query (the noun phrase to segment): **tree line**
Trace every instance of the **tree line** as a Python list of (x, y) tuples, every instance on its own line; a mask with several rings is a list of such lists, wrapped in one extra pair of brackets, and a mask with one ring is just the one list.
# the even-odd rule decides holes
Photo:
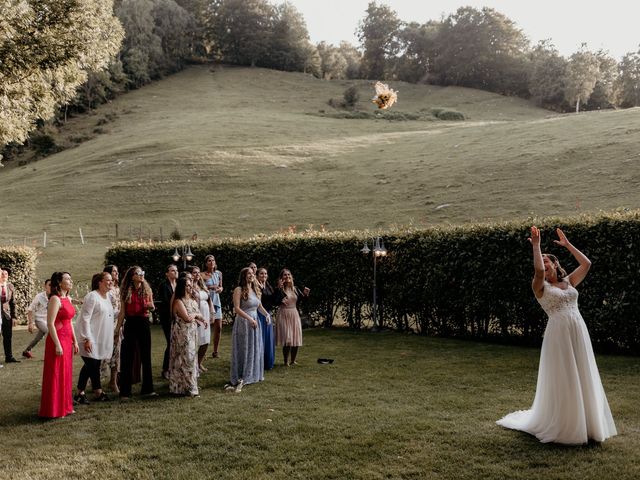
[(69, 113), (91, 109), (120, 93), (182, 69), (189, 61), (214, 62), (305, 72), (324, 79), (366, 79), (463, 86), (531, 99), (540, 106), (558, 111), (640, 106), (640, 50), (627, 53), (619, 63), (604, 50), (590, 51), (586, 45), (566, 59), (548, 39), (533, 46), (513, 21), (491, 8), (462, 7), (444, 18), (423, 23), (402, 21), (391, 7), (371, 1), (357, 27), (359, 47), (343, 41), (338, 45), (311, 42), (303, 15), (290, 3), (273, 4), (264, 0), (0, 0), (0, 145), (25, 142), (31, 130), (54, 116), (63, 121)]

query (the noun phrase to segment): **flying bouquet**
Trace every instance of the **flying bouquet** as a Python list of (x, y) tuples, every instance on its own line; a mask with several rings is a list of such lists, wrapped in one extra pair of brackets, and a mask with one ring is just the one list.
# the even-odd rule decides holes
[(389, 85), (377, 81), (375, 84), (375, 89), (376, 95), (372, 98), (372, 102), (376, 104), (379, 109), (386, 109), (392, 106), (397, 100), (397, 92), (387, 86)]

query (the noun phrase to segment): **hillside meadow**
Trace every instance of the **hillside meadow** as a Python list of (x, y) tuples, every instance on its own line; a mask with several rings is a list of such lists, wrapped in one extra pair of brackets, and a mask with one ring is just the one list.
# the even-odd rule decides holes
[[(394, 113), (420, 113), (438, 106), (463, 112), (467, 120), (454, 122), (436, 120), (398, 121), (331, 118), (330, 98), (339, 98), (351, 83), (359, 86), (359, 109), (374, 113), (372, 81), (323, 81), (308, 75), (247, 68), (193, 66), (178, 74), (122, 96), (87, 115), (71, 118), (58, 136), (58, 143), (76, 146), (39, 160), (1, 170), (0, 241), (42, 246), (45, 231), (48, 243), (40, 258), (40, 277), (48, 276), (52, 270), (64, 268), (86, 281), (101, 263), (106, 247), (116, 239), (115, 224), (119, 225), (118, 238), (165, 238), (176, 228), (186, 238), (245, 236), (294, 228), (358, 229), (489, 221), (639, 207), (640, 109), (559, 115), (535, 107), (527, 101), (464, 88), (391, 83), (400, 94)], [(86, 244), (81, 245), (80, 228)]]

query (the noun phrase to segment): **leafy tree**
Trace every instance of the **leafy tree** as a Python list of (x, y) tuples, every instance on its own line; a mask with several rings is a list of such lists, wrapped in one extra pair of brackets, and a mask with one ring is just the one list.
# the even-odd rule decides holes
[(340, 49), (323, 41), (317, 45), (317, 50), (321, 60), (321, 77), (328, 80), (333, 79), (342, 79), (346, 78), (346, 73), (348, 65), (347, 61)]
[(583, 44), (583, 47), (569, 58), (565, 75), (565, 98), (571, 104), (575, 104), (576, 113), (579, 112), (581, 102), (586, 102), (589, 98), (599, 77), (599, 60), (597, 56), (586, 49), (586, 45)]
[(51, 118), (59, 106), (69, 102), (75, 95), (76, 88), (86, 80), (88, 71), (99, 71), (106, 68), (119, 49), (123, 38), (123, 28), (113, 14), (113, 4), (111, 0), (0, 0), (0, 104), (0, 146), (12, 142), (23, 142), (39, 120)]
[(360, 78), (362, 55), (358, 49), (347, 41), (342, 41), (338, 47), (341, 54), (346, 61), (347, 65), (345, 72), (345, 78), (352, 79)]
[(437, 53), (435, 49), (436, 40), (440, 26), (439, 22), (431, 21), (421, 25), (415, 22), (408, 23), (400, 30), (398, 35), (400, 46), (400, 54), (397, 58), (394, 70), (396, 79), (412, 82), (424, 81), (428, 78), (430, 71)]
[(372, 79), (384, 79), (388, 59), (396, 55), (399, 49), (398, 32), (403, 23), (397, 16), (396, 12), (386, 5), (378, 6), (375, 1), (368, 3), (366, 15), (359, 25), (357, 35), (364, 52), (361, 65), (363, 78)]
[(261, 63), (265, 63), (269, 48), (275, 11), (273, 6), (265, 0), (215, 0), (211, 2), (207, 19), (207, 33), (209, 41), (214, 45), (216, 55), (220, 60), (231, 63), (255, 66)]
[(191, 46), (190, 42), (193, 37), (192, 33), (195, 28), (195, 20), (193, 16), (173, 0), (154, 0), (154, 4), (152, 12), (154, 23), (154, 33), (160, 38), (162, 51), (161, 62), (161, 69), (162, 73), (172, 73), (183, 68), (186, 60), (190, 56), (191, 50)]
[(583, 107), (587, 110), (591, 110), (611, 108), (615, 105), (615, 85), (618, 72), (618, 64), (616, 60), (603, 50), (599, 50), (595, 54), (598, 60), (599, 66), (599, 72), (597, 81), (587, 103)]
[(618, 105), (625, 108), (640, 106), (640, 49), (639, 51), (627, 53), (622, 59), (618, 66), (618, 75), (615, 84), (615, 93)]
[(525, 95), (528, 89), (528, 67), (526, 53), (529, 47), (529, 42), (522, 32), (509, 18), (493, 9), (484, 7), (480, 10), (470, 7), (462, 7), (444, 19), (438, 30), (436, 41), (436, 52), (432, 73), (433, 82), (443, 85), (458, 85), (487, 90), (505, 94), (514, 94)]
[(271, 46), (269, 54), (271, 66), (277, 69), (288, 71), (300, 71), (304, 70), (309, 56), (313, 54), (314, 49), (309, 40), (309, 36), (305, 21), (302, 15), (292, 4), (285, 2), (275, 8), (271, 36)]
[(553, 44), (548, 40), (542, 40), (533, 49), (530, 55), (531, 72), (529, 78), (529, 91), (532, 98), (539, 106), (550, 108), (560, 109), (564, 101), (564, 77), (567, 67), (567, 60), (561, 56)]
[(126, 31), (125, 41), (120, 55), (124, 70), (130, 80), (130, 84), (134, 87), (138, 87), (161, 75), (161, 66), (163, 62), (162, 53), (162, 40), (154, 31), (155, 24), (153, 15), (154, 3), (150, 0), (122, 0), (120, 6), (116, 8), (116, 13)]

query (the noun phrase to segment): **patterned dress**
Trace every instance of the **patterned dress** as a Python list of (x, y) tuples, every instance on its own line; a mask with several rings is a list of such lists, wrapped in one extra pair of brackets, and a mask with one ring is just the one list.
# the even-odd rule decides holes
[(241, 298), (240, 308), (258, 323), (258, 327), (254, 329), (249, 321), (242, 317), (236, 316), (233, 326), (232, 335), (232, 352), (230, 378), (230, 383), (235, 386), (242, 379), (245, 385), (258, 382), (264, 380), (264, 355), (262, 333), (258, 319), (257, 313), (257, 309), (260, 304), (259, 300), (253, 291), (249, 290), (248, 298), (245, 300)]
[[(197, 327), (195, 321), (189, 322), (184, 322), (179, 316), (174, 315), (171, 332), (169, 367), (169, 390), (171, 394), (194, 396), (199, 394), (197, 379), (198, 379), (197, 338)], [(181, 300), (184, 304), (188, 314), (191, 316), (199, 314), (199, 310), (198, 303), (194, 300), (186, 297)]]

